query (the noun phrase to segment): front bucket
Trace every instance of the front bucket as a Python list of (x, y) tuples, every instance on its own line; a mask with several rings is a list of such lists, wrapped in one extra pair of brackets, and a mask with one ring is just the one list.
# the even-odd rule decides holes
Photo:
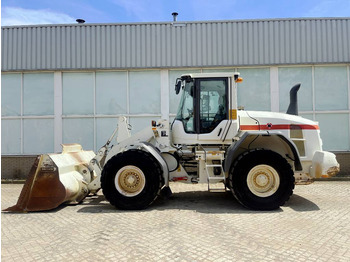
[(23, 187), (16, 205), (8, 208), (2, 211), (17, 212), (41, 211), (54, 209), (63, 203), (68, 202), (78, 203), (84, 199), (89, 192), (86, 185), (92, 180), (92, 174), (87, 167), (89, 162), (95, 155), (92, 151), (83, 151), (80, 145), (74, 144), (69, 145), (63, 145), (63, 150), (62, 154), (46, 154), (38, 157), (32, 167), (27, 180)]

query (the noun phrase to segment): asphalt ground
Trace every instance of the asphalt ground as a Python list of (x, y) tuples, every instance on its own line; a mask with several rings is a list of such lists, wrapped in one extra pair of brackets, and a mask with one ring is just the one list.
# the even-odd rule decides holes
[[(125, 211), (117, 210), (108, 203), (99, 191), (98, 196), (87, 197), (81, 205), (62, 206), (52, 211), (21, 214), (15, 213), (1, 213), (1, 261), (345, 261), (350, 261), (350, 181), (318, 181), (308, 186), (296, 186), (294, 193), (286, 205), (275, 211), (263, 212), (247, 210), (241, 206), (230, 193), (208, 193), (206, 185), (170, 184), (174, 195), (169, 199), (159, 199), (148, 209), (141, 211)], [(22, 186), (17, 184), (1, 184), (1, 204), (3, 209), (16, 203)]]

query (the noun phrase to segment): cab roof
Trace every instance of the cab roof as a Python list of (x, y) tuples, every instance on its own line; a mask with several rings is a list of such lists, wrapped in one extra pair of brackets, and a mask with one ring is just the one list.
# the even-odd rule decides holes
[(189, 77), (192, 78), (214, 78), (231, 77), (238, 76), (241, 74), (238, 72), (227, 72), (219, 73), (221, 72), (218, 72), (214, 73), (196, 73), (190, 74), (192, 73), (186, 74), (181, 75), (181, 79)]

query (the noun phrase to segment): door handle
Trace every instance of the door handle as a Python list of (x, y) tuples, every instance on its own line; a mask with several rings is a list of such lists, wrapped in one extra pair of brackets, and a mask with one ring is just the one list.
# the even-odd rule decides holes
[(221, 129), (220, 127), (219, 132), (217, 136), (221, 136), (220, 135), (222, 131), (222, 127)]

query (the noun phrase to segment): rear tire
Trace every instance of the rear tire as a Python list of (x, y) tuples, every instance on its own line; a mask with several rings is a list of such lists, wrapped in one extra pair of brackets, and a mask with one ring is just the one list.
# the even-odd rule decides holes
[(283, 205), (289, 199), (293, 192), (295, 179), (293, 170), (286, 160), (279, 154), (269, 150), (262, 150), (256, 149), (244, 153), (236, 159), (229, 172), (229, 186), (236, 199), (245, 207), (256, 210), (271, 210), (276, 209)]
[(119, 209), (132, 210), (137, 210), (146, 208), (155, 200), (158, 195), (163, 184), (162, 181), (162, 173), (159, 165), (150, 153), (139, 150), (130, 150), (118, 154), (110, 159), (105, 166), (101, 175), (101, 187), (106, 198), (110, 203)]

